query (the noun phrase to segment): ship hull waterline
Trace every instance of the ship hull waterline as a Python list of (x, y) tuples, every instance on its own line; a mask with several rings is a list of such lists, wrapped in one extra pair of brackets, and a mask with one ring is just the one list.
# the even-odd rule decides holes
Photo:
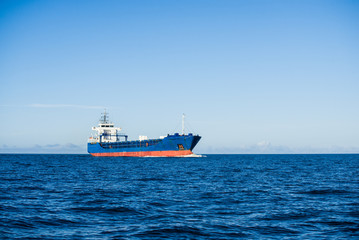
[(170, 151), (157, 151), (137, 152), (111, 152), (93, 153), (89, 153), (93, 156), (100, 157), (174, 157), (189, 156), (193, 154), (193, 152), (189, 150), (179, 151), (174, 151), (168, 150)]

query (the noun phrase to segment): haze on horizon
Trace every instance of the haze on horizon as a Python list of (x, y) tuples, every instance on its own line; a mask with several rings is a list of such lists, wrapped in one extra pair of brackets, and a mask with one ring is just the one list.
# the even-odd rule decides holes
[(111, 120), (133, 139), (144, 134), (152, 138), (180, 131), (181, 114), (186, 113), (187, 129), (204, 137), (194, 150), (198, 153), (359, 153), (359, 1), (210, 1), (40, 1), (0, 1), (0, 153), (86, 153), (86, 142), (105, 107), (108, 111)]

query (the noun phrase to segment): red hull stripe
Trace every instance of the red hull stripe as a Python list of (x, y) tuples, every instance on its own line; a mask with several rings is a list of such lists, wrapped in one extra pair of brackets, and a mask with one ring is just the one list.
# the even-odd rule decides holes
[(116, 156), (125, 157), (145, 157), (149, 156), (164, 157), (171, 157), (184, 156), (193, 154), (191, 150), (186, 150), (182, 151), (154, 151), (134, 152), (117, 152), (97, 153), (90, 153), (91, 155), (96, 156), (104, 157), (105, 156), (118, 157)]

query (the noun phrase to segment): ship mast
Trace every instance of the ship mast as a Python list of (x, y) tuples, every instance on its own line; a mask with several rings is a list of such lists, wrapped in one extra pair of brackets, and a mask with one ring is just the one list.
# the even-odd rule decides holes
[(108, 120), (108, 113), (107, 113), (105, 108), (103, 115), (101, 116), (100, 123), (105, 124), (109, 123)]
[(182, 119), (182, 135), (186, 134), (185, 133), (185, 115), (183, 112)]
[(107, 119), (106, 121), (107, 116), (106, 109), (104, 111), (104, 123), (107, 123)]

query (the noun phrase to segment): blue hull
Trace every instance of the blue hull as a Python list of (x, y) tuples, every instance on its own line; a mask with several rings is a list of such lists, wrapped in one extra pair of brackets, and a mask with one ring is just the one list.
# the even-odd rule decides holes
[(169, 135), (162, 139), (154, 139), (138, 141), (126, 141), (107, 143), (88, 143), (88, 152), (94, 156), (179, 156), (188, 155), (192, 154), (192, 150), (197, 144), (201, 138), (200, 136), (195, 136), (191, 134), (185, 135), (173, 134), (175, 135)]

